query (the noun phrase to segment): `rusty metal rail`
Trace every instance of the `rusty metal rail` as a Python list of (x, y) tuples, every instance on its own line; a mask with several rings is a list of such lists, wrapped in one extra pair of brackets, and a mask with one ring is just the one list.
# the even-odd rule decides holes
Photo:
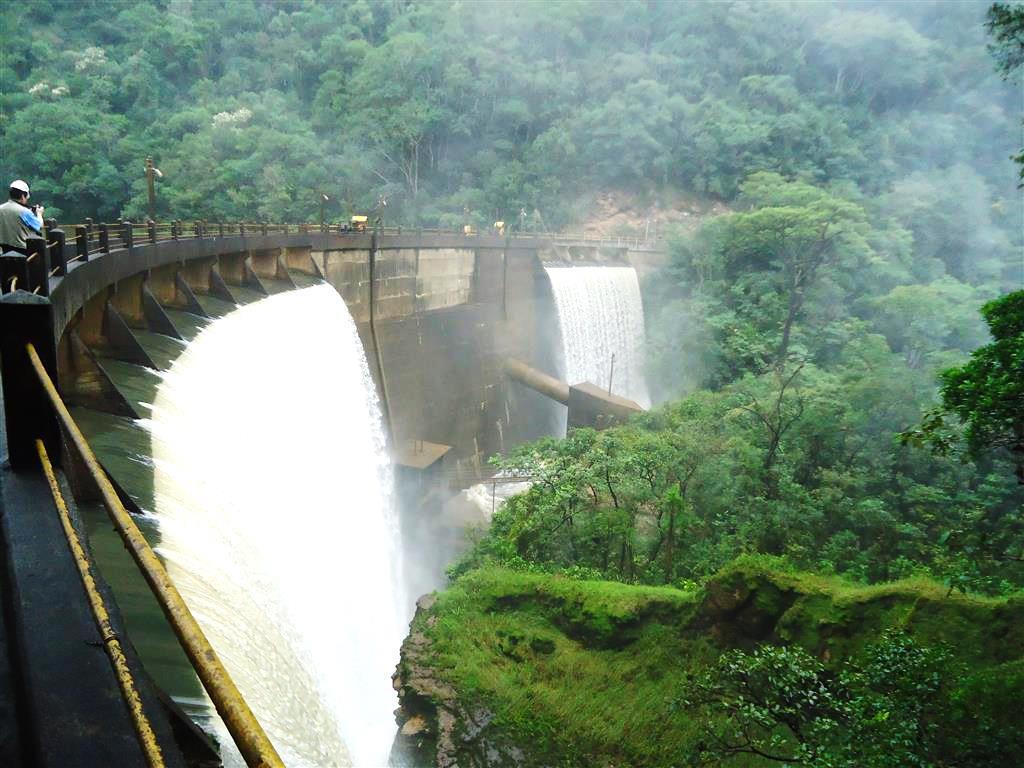
[(25, 348), (32, 367), (52, 406), (64, 433), (99, 489), (102, 501), (114, 526), (156, 598), (197, 674), (248, 766), (252, 768), (284, 768), (284, 764), (156, 555), (127, 511), (57, 391), (34, 346), (30, 342)]
[(142, 702), (119, 639), (113, 628), (105, 603), (92, 574), (91, 562), (71, 521), (69, 512), (43, 441), (36, 439), (36, 447), (63, 530), (87, 595), (93, 617), (117, 677), (119, 686), (131, 717), (141, 749), (150, 768), (165, 768), (163, 755), (151, 724), (143, 708)]

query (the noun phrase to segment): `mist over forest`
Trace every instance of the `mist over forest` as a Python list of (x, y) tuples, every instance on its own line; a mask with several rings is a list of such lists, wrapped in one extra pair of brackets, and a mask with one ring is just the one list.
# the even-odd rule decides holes
[[(738, 656), (718, 659), (704, 640), (664, 641), (692, 666), (637, 694), (628, 673), (608, 689), (650, 703), (691, 686), (669, 705), (636, 706), (647, 727), (668, 716), (679, 726), (665, 741), (606, 731), (560, 702), (524, 703), (517, 689), (549, 684), (517, 671), (495, 682), (452, 622), (424, 627), (454, 684), (489, 702), (505, 735), (569, 766), (579, 750), (595, 765), (768, 765), (762, 750), (780, 749), (793, 764), (813, 766), (1008, 765), (1024, 748), (1016, 702), (1024, 684), (1020, 614), (1000, 614), (1005, 648), (985, 654), (962, 650), (995, 606), (1019, 605), (1024, 576), (1024, 208), (1021, 186), (1023, 75), (994, 44), (987, 1), (838, 2), (601, 2), (201, 0), (29, 0), (0, 7), (0, 176), (28, 179), (34, 201), (60, 222), (146, 218), (145, 157), (158, 165), (157, 220), (318, 222), (322, 194), (334, 223), (362, 212), (393, 226), (487, 229), (501, 219), (515, 232), (590, 232), (658, 241), (666, 262), (643, 279), (647, 380), (656, 407), (617, 427), (541, 439), (492, 459), (496, 468), (535, 483), (503, 506), (451, 570), (450, 606), (479, 614), (483, 634), (502, 590), (538, 590), (547, 600), (620, 606), (624, 588), (670, 587), (702, 595), (740, 562), (785, 594), (849, 595), (828, 578), (868, 591), (897, 580), (933, 600), (976, 600), (977, 614), (956, 614), (949, 637), (931, 624), (908, 641), (895, 618), (863, 620), (871, 641), (850, 641), (842, 658), (785, 655), (818, 639), (862, 631), (858, 620), (809, 613), (794, 630), (736, 642)], [(761, 674), (774, 685), (780, 669), (832, 687), (834, 730), (804, 701), (802, 732), (764, 701), (759, 712), (706, 710), (715, 696)], [(688, 725), (699, 711), (725, 745), (732, 728), (748, 729), (747, 747), (716, 747)], [(579, 581), (592, 597), (562, 594)]]

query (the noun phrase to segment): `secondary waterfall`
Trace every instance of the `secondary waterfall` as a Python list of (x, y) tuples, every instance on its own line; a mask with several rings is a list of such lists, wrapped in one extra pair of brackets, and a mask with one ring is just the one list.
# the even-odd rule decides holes
[(582, 266), (549, 266), (545, 267), (553, 292), (561, 332), (563, 369), (560, 374), (570, 385), (588, 381), (606, 390), (610, 387), (613, 393), (633, 400), (646, 409), (651, 405), (644, 374), (644, 352), (645, 336), (642, 301), (636, 271), (631, 267)]
[(207, 326), (164, 375), (150, 421), (161, 554), (173, 579), (287, 766), (385, 766), (393, 735), (396, 696), (390, 684), (410, 611), (401, 584), (398, 519), (392, 501), (392, 478), (375, 390), (356, 328), (344, 302), (331, 287), (324, 285), (275, 295), (239, 309)]

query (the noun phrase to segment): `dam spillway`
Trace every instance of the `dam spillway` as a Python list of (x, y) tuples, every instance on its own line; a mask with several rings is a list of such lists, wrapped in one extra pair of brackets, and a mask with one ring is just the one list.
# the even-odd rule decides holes
[[(122, 743), (133, 738), (128, 723), (96, 705), (116, 689), (113, 675), (97, 666), (87, 675), (80, 643), (71, 641), (89, 627), (67, 547), (55, 530), (41, 535), (40, 504), (53, 506), (46, 489), (36, 481), (38, 436), (68, 463), (60, 469), (82, 514), (99, 565), (125, 613), (117, 631), (130, 633), (155, 690), (162, 690), (186, 711), (147, 706), (155, 719), (182, 722), (189, 716), (204, 728), (214, 728), (192, 665), (182, 654), (150, 592), (97, 501), (82, 454), (63, 440), (50, 403), (26, 363), (25, 344), (31, 341), (62, 397), (150, 543), (170, 562), (178, 579), (199, 576), (190, 546), (214, 578), (226, 576), (226, 590), (198, 580), (193, 602), (211, 634), (234, 632), (240, 650), (223, 654), (264, 673), (254, 683), (271, 703), (268, 726), (291, 764), (377, 764), (393, 734), (390, 658), (382, 675), (360, 661), (322, 681), (308, 632), (342, 638), (322, 641), (339, 657), (362, 640), (388, 652), (378, 630), (344, 638), (339, 622), (323, 617), (332, 609), (346, 610), (338, 568), (316, 566), (327, 546), (312, 540), (307, 562), (293, 555), (296, 572), (325, 573), (326, 596), (319, 582), (308, 598), (326, 606), (315, 627), (289, 624), (303, 604), (282, 589), (263, 589), (288, 568), (286, 539), (294, 528), (319, 536), (322, 510), (290, 495), (287, 502), (270, 511), (269, 489), (290, 482), (297, 488), (309, 466), (286, 466), (294, 456), (336, 482), (319, 496), (335, 506), (365, 506), (359, 494), (330, 497), (344, 479), (336, 470), (346, 463), (319, 462), (323, 441), (280, 427), (278, 417), (325, 427), (351, 394), (338, 380), (292, 365), (254, 366), (235, 375), (244, 351), (254, 360), (273, 361), (283, 344), (315, 349), (314, 356), (342, 348), (336, 329), (353, 321), (369, 360), (373, 384), (390, 413), (391, 446), (403, 501), (403, 563), (409, 596), (435, 584), (413, 584), (424, 550), (415, 521), (436, 518), (447, 493), (487, 476), (485, 457), (556, 430), (538, 401), (509, 379), (499, 361), (509, 358), (555, 372), (559, 325), (546, 267), (549, 244), (543, 239), (423, 232), (336, 233), (228, 224), (212, 231), (196, 224), (194, 236), (175, 226), (106, 225), (49, 250), (50, 266), (0, 296), (5, 434), (9, 464), (0, 468), (0, 486), (8, 512), (0, 519), (4, 541), (10, 546), (13, 637), (33, 638), (60, 625), (58, 640), (43, 650), (32, 641), (12, 653), (37, 682), (25, 694), (42, 723), (65, 721), (69, 710), (81, 721), (98, 725), (80, 733), (62, 730), (59, 746), (84, 764), (141, 766), (141, 755), (128, 755)], [(219, 451), (184, 441), (171, 448), (173, 428), (161, 427), (162, 412), (179, 404), (173, 389), (187, 389), (175, 363), (222, 327), (221, 319), (256, 304), (281, 307), (282, 294), (324, 280), (342, 297), (348, 312), (327, 319), (297, 310), (251, 328), (252, 344), (225, 345), (218, 354), (219, 372), (192, 389), (194, 405), (189, 407), (205, 440), (221, 441)], [(278, 609), (282, 618), (261, 636), (227, 628), (230, 616), (248, 617), (248, 609)], [(426, 441), (452, 447), (443, 461), (422, 470), (406, 462), (406, 448)], [(634, 264), (640, 271), (656, 255), (578, 246), (604, 264)], [(241, 521), (246, 515), (228, 506), (248, 505), (253, 530), (241, 529), (230, 541), (218, 521), (218, 505)], [(237, 446), (227, 433), (231, 408), (248, 415), (246, 441)], [(374, 388), (365, 382), (365, 361), (360, 347), (346, 365), (361, 374), (358, 395), (370, 403)], [(187, 729), (159, 737), (163, 746), (208, 750), (217, 746), (188, 741)], [(61, 566), (59, 586), (38, 580), (34, 564), (43, 559)], [(382, 605), (372, 567), (350, 581)], [(81, 681), (81, 700), (53, 699), (68, 678)], [(351, 717), (331, 680), (352, 679)], [(37, 610), (36, 606), (68, 602), (66, 623)], [(361, 700), (358, 674), (381, 696), (381, 705)], [(259, 561), (272, 542), (287, 556), (278, 566)], [(248, 553), (226, 566), (217, 559), (232, 546)], [(297, 717), (316, 731), (311, 742), (298, 737)], [(232, 499), (217, 498), (216, 483), (241, 489)], [(222, 730), (217, 740), (230, 766), (232, 742)], [(46, 652), (71, 652), (63, 666), (52, 666)], [(174, 486), (183, 481), (197, 485), (179, 500)], [(444, 565), (438, 558), (425, 558), (439, 578)], [(261, 488), (267, 498), (246, 498), (245, 488)], [(331, 551), (336, 561), (348, 554), (340, 546)], [(351, 432), (347, 417), (339, 418), (346, 436)], [(370, 473), (362, 473), (354, 484), (365, 485)], [(21, 475), (33, 475), (31, 486), (21, 484)]]
[(642, 300), (636, 270), (628, 266), (565, 266), (545, 265), (545, 270), (551, 285), (561, 334), (561, 377), (570, 384), (590, 382), (603, 389), (634, 401), (645, 408), (651, 406), (644, 371), (644, 355), (645, 335)]
[(155, 515), (160, 538), (159, 551), (168, 571), (288, 766), (384, 765), (394, 730), (395, 695), (389, 684), (408, 617), (400, 570), (400, 540), (380, 411), (358, 333), (344, 302), (331, 287), (323, 285), (270, 297), (241, 308), (207, 326), (163, 375), (148, 424), (152, 439)]

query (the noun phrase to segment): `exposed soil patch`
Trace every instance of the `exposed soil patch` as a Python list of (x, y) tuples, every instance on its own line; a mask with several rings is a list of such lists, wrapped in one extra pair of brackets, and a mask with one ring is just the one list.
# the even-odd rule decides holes
[(656, 195), (646, 195), (624, 190), (607, 190), (597, 194), (588, 207), (588, 213), (582, 221), (579, 229), (585, 234), (604, 237), (626, 235), (653, 238), (663, 236), (670, 229), (691, 232), (697, 229), (704, 219), (730, 212), (730, 208), (724, 202), (702, 199), (679, 192), (663, 193)]

